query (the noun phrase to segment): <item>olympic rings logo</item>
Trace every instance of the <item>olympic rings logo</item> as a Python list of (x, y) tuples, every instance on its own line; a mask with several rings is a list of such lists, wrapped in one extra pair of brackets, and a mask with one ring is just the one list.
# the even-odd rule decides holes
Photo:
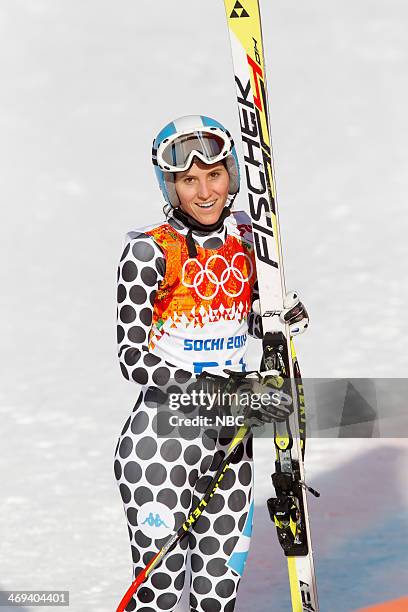
[[(234, 298), (238, 297), (244, 289), (246, 283), (248, 283), (253, 273), (253, 265), (249, 256), (240, 252), (233, 255), (230, 265), (223, 255), (215, 254), (208, 258), (204, 267), (201, 262), (194, 258), (190, 258), (183, 263), (182, 274), (182, 284), (189, 288), (194, 288), (199, 297), (206, 300), (212, 300), (221, 288), (225, 295)], [(217, 259), (221, 261), (225, 266), (219, 279), (210, 265)], [(226, 286), (234, 277), (240, 284), (239, 290), (235, 292)], [(201, 292), (208, 287), (208, 283), (214, 284), (214, 289), (210, 295), (205, 295)], [(238, 265), (238, 258), (244, 258), (241, 261), (241, 269)], [(206, 281), (204, 287), (200, 289), (203, 281)], [(248, 272), (244, 275), (245, 270)]]

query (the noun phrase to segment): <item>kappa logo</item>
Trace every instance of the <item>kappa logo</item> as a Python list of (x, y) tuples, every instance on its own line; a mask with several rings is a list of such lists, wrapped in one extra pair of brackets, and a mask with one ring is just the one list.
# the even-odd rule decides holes
[(234, 6), (234, 8), (230, 16), (230, 18), (237, 18), (250, 17), (250, 16), (243, 6), (239, 1), (237, 1)]
[(138, 527), (144, 535), (151, 538), (158, 539), (168, 536), (173, 532), (175, 525), (175, 520), (174, 513), (165, 505), (159, 502), (149, 502), (144, 504), (139, 508), (137, 518)]
[(167, 528), (169, 528), (165, 521), (161, 519), (159, 514), (157, 512), (154, 516), (152, 512), (150, 512), (148, 516), (142, 523), (142, 525), (148, 524), (151, 527), (159, 527), (164, 526)]

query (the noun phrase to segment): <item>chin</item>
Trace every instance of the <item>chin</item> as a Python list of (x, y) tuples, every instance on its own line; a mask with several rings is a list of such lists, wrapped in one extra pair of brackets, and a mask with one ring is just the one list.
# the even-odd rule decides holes
[(203, 224), (204, 225), (211, 225), (217, 222), (219, 218), (221, 213), (217, 214), (219, 215), (211, 214), (213, 215), (204, 216), (199, 219), (199, 222)]
[(221, 215), (224, 207), (223, 207), (219, 210), (211, 210), (211, 212), (206, 214), (205, 213), (201, 214), (200, 214), (196, 217), (199, 222), (205, 225), (211, 225), (217, 222)]

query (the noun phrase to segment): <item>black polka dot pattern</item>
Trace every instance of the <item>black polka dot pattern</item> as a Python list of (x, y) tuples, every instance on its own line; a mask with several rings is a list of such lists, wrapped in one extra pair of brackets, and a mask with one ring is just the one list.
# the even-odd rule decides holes
[(168, 367), (160, 367), (155, 370), (155, 371), (152, 376), (152, 379), (154, 383), (160, 386), (162, 386), (166, 385), (170, 378), (170, 371)]
[(157, 598), (157, 602), (158, 610), (171, 610), (176, 604), (178, 600), (178, 599), (177, 595), (169, 593), (168, 593), (161, 595)]
[(157, 448), (157, 444), (156, 440), (152, 437), (144, 437), (137, 443), (135, 449), (138, 459), (147, 461), (153, 458), (156, 453)]
[(185, 571), (183, 570), (176, 578), (174, 581), (174, 586), (177, 591), (181, 591), (183, 589), (185, 578)]
[(124, 360), (125, 364), (129, 366), (133, 366), (137, 363), (140, 358), (140, 352), (132, 348), (129, 348), (125, 351), (124, 356)]
[(151, 463), (146, 469), (146, 478), (150, 485), (155, 485), (155, 486), (163, 484), (166, 478), (166, 471), (165, 467), (161, 464), (157, 463)]
[[(222, 431), (223, 441), (216, 436), (191, 437), (191, 431), (181, 432), (181, 437), (174, 438), (175, 432), (166, 425), (165, 414), (156, 412), (158, 404), (163, 403), (164, 391), (179, 391), (177, 385), (186, 385), (193, 379), (192, 373), (176, 359), (170, 364), (149, 349), (156, 294), (166, 274), (166, 260), (162, 250), (150, 235), (131, 232), (119, 264), (117, 294), (117, 324), (118, 352), (121, 370), (126, 380), (143, 386), (138, 399), (122, 430), (115, 453), (114, 469), (125, 510), (135, 577), (165, 543), (169, 535), (185, 521), (201, 497), (224, 456), (232, 433), (228, 429)], [(241, 444), (234, 460), (207, 507), (190, 532), (151, 574), (132, 599), (127, 608), (128, 612), (141, 609), (145, 612), (173, 611), (179, 601), (185, 580), (186, 556), (191, 556), (190, 606), (192, 611), (233, 612), (236, 594), (241, 576), (228, 565), (242, 536), (252, 500), (252, 441)], [(208, 250), (218, 250), (224, 245), (220, 234), (199, 238), (198, 244)]]
[(218, 557), (210, 560), (206, 566), (208, 574), (212, 577), (216, 578), (224, 575), (227, 573), (228, 569), (223, 558)]
[(224, 497), (220, 494), (216, 494), (210, 501), (207, 508), (206, 509), (208, 514), (218, 514), (223, 510), (225, 503)]
[(119, 454), (121, 458), (127, 458), (131, 453), (133, 449), (133, 443), (131, 438), (129, 437), (124, 437), (121, 442), (119, 448)]
[(162, 276), (162, 278), (165, 274), (166, 268), (166, 261), (164, 257), (157, 257), (155, 261), (155, 267), (160, 276)]
[(142, 474), (142, 470), (139, 464), (133, 461), (129, 461), (127, 464), (126, 462), (123, 472), (125, 478), (128, 482), (133, 484), (139, 482)]
[(165, 504), (168, 508), (172, 509), (176, 508), (178, 501), (177, 495), (173, 489), (165, 489), (160, 490), (157, 496), (157, 502)]
[(244, 487), (249, 485), (251, 481), (252, 476), (252, 472), (251, 467), (249, 463), (243, 463), (240, 468), (238, 474), (239, 480), (240, 482)]
[(202, 516), (201, 516), (199, 521), (193, 526), (194, 532), (197, 533), (202, 534), (208, 532), (211, 524), (209, 518), (204, 515)]
[(135, 281), (137, 277), (138, 273), (138, 269), (135, 263), (131, 261), (127, 261), (123, 264), (122, 268), (121, 275), (123, 279), (126, 283), (129, 283)]
[(123, 284), (119, 283), (117, 289), (117, 298), (118, 304), (120, 304), (126, 299), (127, 293), (125, 286)]
[(135, 434), (140, 434), (144, 432), (147, 428), (149, 423), (149, 417), (146, 411), (142, 410), (138, 410), (135, 414), (131, 422), (131, 431)]
[(155, 254), (154, 248), (153, 247), (148, 240), (149, 240), (147, 235), (145, 240), (141, 238), (136, 242), (134, 243), (132, 248), (133, 254), (136, 260), (143, 262), (147, 262), (152, 260)]
[(134, 526), (138, 525), (137, 524), (137, 510), (134, 508), (129, 508), (127, 511), (127, 516), (129, 525)]
[(151, 490), (147, 487), (145, 486), (140, 486), (135, 490), (134, 495), (134, 499), (137, 505), (137, 506), (141, 506), (146, 503), (153, 501), (153, 494)]
[(195, 592), (201, 595), (204, 594), (208, 594), (211, 590), (212, 586), (211, 581), (207, 578), (203, 576), (198, 576), (200, 577), (195, 578), (193, 582), (193, 587)]
[[(125, 332), (122, 326), (121, 325), (117, 325), (117, 340), (119, 345), (121, 344), (125, 336)], [(124, 366), (125, 372), (126, 370), (126, 376), (128, 380), (129, 378), (129, 376), (127, 372), (127, 368)]]
[(199, 545), (199, 550), (205, 555), (213, 555), (218, 552), (220, 545), (218, 539), (212, 536), (208, 536), (200, 540)]
[(184, 556), (181, 554), (173, 554), (169, 556), (168, 556), (165, 563), (166, 563), (166, 567), (171, 571), (175, 572), (180, 570), (184, 565)]
[(135, 538), (134, 538), (136, 543), (141, 549), (145, 549), (151, 545), (151, 539), (147, 537), (139, 530), (135, 532)]
[[(120, 481), (120, 492), (125, 506), (132, 548), (132, 557), (135, 568), (147, 563), (166, 541), (167, 537), (153, 538), (143, 532), (143, 527), (138, 520), (139, 513), (144, 504), (160, 504), (160, 508), (165, 507), (173, 514), (175, 527), (182, 524), (191, 510), (201, 497), (201, 492), (194, 495), (198, 485), (197, 478), (203, 469), (209, 472), (198, 480), (208, 480), (224, 454), (224, 450), (207, 450), (200, 439), (190, 443), (177, 439), (155, 438), (153, 432), (154, 410), (138, 400), (139, 408), (133, 415), (130, 426), (120, 440), (116, 454), (115, 470)], [(184, 585), (186, 556), (188, 549), (191, 555), (191, 581), (190, 594), (196, 607), (191, 609), (232, 610), (241, 575), (229, 569), (227, 564), (243, 531), (251, 502), (252, 480), (246, 485), (241, 485), (241, 477), (245, 483), (252, 471), (244, 446), (241, 464), (231, 464), (230, 469), (234, 474), (225, 490), (220, 489), (211, 499), (205, 512), (195, 524), (189, 536), (165, 559), (164, 566), (154, 571), (133, 600), (139, 606), (154, 606), (155, 610), (164, 610), (166, 605), (176, 605)]]
[(202, 454), (201, 450), (199, 446), (195, 444), (190, 444), (187, 448), (184, 453), (184, 462), (191, 466), (196, 464), (198, 463), (200, 459)]
[(117, 480), (120, 480), (122, 473), (122, 467), (120, 461), (116, 460), (115, 459), (114, 467), (115, 475)]
[(125, 248), (122, 254), (120, 261), (122, 261), (127, 257), (130, 247), (130, 243), (128, 243)]
[(152, 578), (151, 581), (153, 586), (157, 589), (163, 590), (168, 588), (170, 585), (172, 581), (170, 576), (166, 573), (161, 572), (157, 572), (152, 574)]
[(140, 558), (140, 553), (138, 549), (134, 546), (131, 546), (132, 555), (132, 559), (135, 564), (139, 562)]
[(247, 501), (246, 496), (243, 490), (239, 489), (232, 492), (228, 499), (228, 506), (231, 511), (236, 512), (240, 512), (245, 506)]
[(170, 478), (173, 485), (177, 487), (181, 487), (185, 484), (187, 476), (186, 469), (182, 466), (179, 465), (172, 468), (170, 474)]
[(191, 507), (192, 493), (188, 490), (184, 490), (181, 495), (180, 497), (180, 501), (183, 508), (183, 509), (187, 510)]
[(168, 463), (176, 461), (180, 456), (182, 451), (182, 447), (180, 441), (176, 439), (172, 439), (164, 442), (160, 449), (160, 453), (163, 459)]
[(223, 244), (223, 240), (219, 237), (213, 237), (204, 241), (203, 246), (205, 249), (214, 250), (221, 248)]
[[(166, 272), (166, 262), (162, 252), (151, 236), (141, 233), (130, 233), (129, 240), (123, 252), (119, 267), (117, 291), (118, 314), (117, 329), (118, 352), (121, 370), (126, 380), (142, 385), (155, 384), (159, 386), (165, 386), (171, 378), (175, 378), (178, 383), (185, 383), (192, 377), (192, 373), (170, 364), (149, 352), (148, 341), (153, 319), (153, 309), (156, 292)], [(143, 362), (138, 363), (141, 355), (144, 355)]]
[(144, 328), (138, 325), (136, 325), (129, 328), (128, 333), (128, 340), (135, 344), (142, 344), (146, 339), (146, 332)]
[(143, 304), (145, 303), (147, 299), (147, 295), (146, 290), (142, 287), (138, 285), (134, 285), (130, 290), (129, 295), (131, 301), (135, 304)]
[(130, 501), (132, 497), (130, 490), (128, 486), (124, 484), (121, 484), (120, 487), (120, 491), (122, 499), (126, 505), (127, 504), (130, 502)]
[(201, 607), (204, 612), (220, 612), (222, 608), (221, 603), (214, 598), (206, 598), (201, 601)]
[(142, 269), (141, 275), (141, 279), (144, 284), (149, 287), (153, 287), (157, 282), (158, 275), (155, 269), (148, 267), (146, 267)]
[(218, 596), (222, 598), (229, 598), (232, 594), (234, 591), (235, 586), (233, 581), (229, 579), (225, 579), (225, 580), (220, 581), (217, 585), (215, 590)]
[(232, 532), (235, 527), (235, 520), (232, 516), (228, 515), (224, 515), (217, 518), (214, 523), (214, 531), (219, 535), (228, 535)]

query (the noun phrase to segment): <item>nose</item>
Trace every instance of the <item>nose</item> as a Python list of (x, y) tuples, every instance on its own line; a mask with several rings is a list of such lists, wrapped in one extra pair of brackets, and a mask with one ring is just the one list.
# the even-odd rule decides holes
[(198, 197), (204, 201), (208, 199), (210, 195), (210, 190), (207, 182), (205, 178), (201, 179), (200, 178), (198, 193)]

